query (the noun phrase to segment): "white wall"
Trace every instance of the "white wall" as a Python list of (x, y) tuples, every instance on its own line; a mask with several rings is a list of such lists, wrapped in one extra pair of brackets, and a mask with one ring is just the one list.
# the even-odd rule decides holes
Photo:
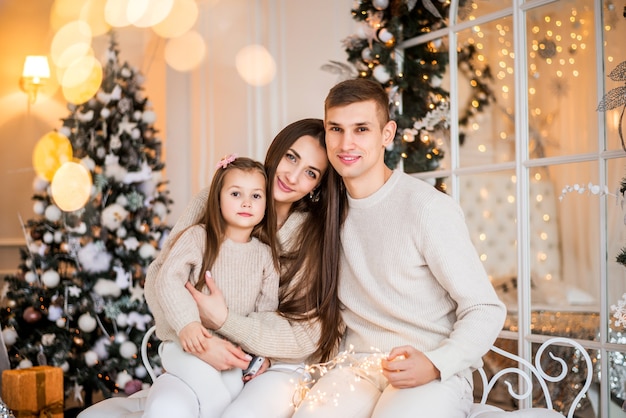
[[(354, 24), (351, 13), (352, 0), (321, 0), (314, 2), (302, 0), (213, 0), (200, 3), (201, 11), (197, 28), (207, 42), (208, 58), (200, 68), (190, 73), (181, 74), (168, 69), (167, 78), (167, 131), (165, 135), (167, 176), (174, 201), (170, 222), (175, 221), (193, 194), (210, 183), (215, 164), (221, 156), (234, 152), (262, 160), (267, 147), (276, 133), (289, 122), (306, 117), (323, 117), (323, 101), (329, 88), (337, 82), (337, 75), (319, 69), (330, 60), (347, 61), (341, 41), (353, 32)], [(236, 72), (235, 57), (240, 48), (253, 43), (265, 45), (277, 62), (277, 75), (273, 82), (264, 87), (253, 87), (246, 84)]]

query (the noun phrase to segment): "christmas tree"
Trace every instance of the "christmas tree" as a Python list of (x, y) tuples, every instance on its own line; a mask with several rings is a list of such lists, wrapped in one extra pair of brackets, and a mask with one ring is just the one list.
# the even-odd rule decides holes
[(53, 198), (50, 181), (39, 176), (34, 183), (34, 210), (38, 217), (22, 223), (28, 246), (21, 250), (21, 261), (16, 274), (5, 278), (9, 285), (7, 293), (8, 305), (0, 314), (4, 337), (13, 368), (44, 364), (62, 367), (67, 398), (90, 404), (93, 391), (101, 390), (106, 397), (117, 391), (134, 392), (149, 378), (138, 354), (142, 339), (153, 320), (143, 296), (143, 285), (147, 268), (156, 255), (169, 228), (164, 222), (171, 204), (162, 176), (161, 143), (154, 128), (155, 114), (142, 91), (142, 76), (127, 63), (120, 64), (118, 46), (112, 34), (98, 92), (82, 104), (68, 104), (70, 114), (52, 137), (70, 140), (73, 159), (89, 169), (93, 182), (91, 194), (83, 208), (69, 212), (63, 212)]
[[(352, 11), (353, 18), (360, 24), (357, 33), (344, 40), (348, 60), (356, 70), (355, 76), (373, 79), (382, 84), (390, 94), (391, 112), (398, 125), (397, 133), (393, 144), (386, 152), (385, 161), (390, 168), (395, 168), (402, 158), (404, 171), (412, 173), (438, 170), (443, 154), (436, 139), (444, 136), (449, 128), (449, 92), (442, 84), (449, 61), (447, 44), (441, 38), (399, 50), (397, 46), (404, 41), (445, 27), (451, 2), (424, 0), (361, 0)], [(466, 126), (474, 115), (482, 111), (495, 97), (488, 84), (492, 73), (487, 65), (478, 66), (476, 47), (469, 45), (459, 45), (458, 52), (459, 70), (469, 78), (472, 92), (468, 105), (459, 116), (460, 127)], [(335, 62), (325, 68), (346, 72), (346, 66)], [(469, 1), (460, 0), (458, 8), (463, 9)], [(461, 144), (464, 135), (461, 131)]]

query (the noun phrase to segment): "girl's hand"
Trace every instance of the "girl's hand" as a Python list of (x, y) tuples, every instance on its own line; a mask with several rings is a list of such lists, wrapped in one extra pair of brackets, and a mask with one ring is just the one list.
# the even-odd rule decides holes
[(214, 330), (218, 330), (225, 323), (228, 313), (228, 309), (222, 293), (215, 283), (214, 280), (207, 271), (206, 278), (206, 284), (210, 292), (210, 296), (199, 291), (192, 286), (188, 281), (185, 286), (191, 294), (195, 301), (198, 307), (202, 324), (208, 328)]
[(257, 373), (251, 376), (243, 376), (242, 380), (243, 378), (244, 383), (249, 381), (263, 373), (271, 366), (271, 362), (269, 359), (265, 358), (263, 363), (261, 367)]
[(207, 340), (209, 347), (204, 352), (194, 353), (195, 356), (204, 361), (219, 371), (229, 370), (235, 368), (245, 369), (248, 365), (252, 357), (244, 352), (241, 348), (237, 347), (230, 342), (216, 336), (214, 336)]
[(440, 372), (433, 364), (424, 353), (411, 346), (403, 346), (392, 349), (388, 357), (381, 361), (382, 370), (383, 374), (394, 388), (410, 388), (420, 386), (430, 382), (440, 377)]
[(192, 353), (201, 353), (209, 348), (208, 339), (212, 338), (211, 333), (203, 326), (198, 322), (192, 322), (187, 325), (180, 331), (179, 336), (183, 350)]

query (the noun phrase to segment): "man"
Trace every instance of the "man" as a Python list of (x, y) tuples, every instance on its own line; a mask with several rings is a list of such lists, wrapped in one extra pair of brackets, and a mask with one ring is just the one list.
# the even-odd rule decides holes
[(357, 360), (376, 360), (383, 353), (380, 370), (372, 372), (368, 367), (335, 367), (320, 378), (294, 416), (298, 418), (313, 416), (334, 417), (404, 417), (445, 418), (466, 417), (473, 402), (471, 372), (481, 365), (481, 358), (490, 348), (502, 327), (506, 312), (503, 303), (498, 299), (470, 240), (461, 210), (451, 198), (424, 182), (398, 171), (391, 171), (384, 163), (385, 147), (393, 141), (397, 124), (388, 117), (389, 98), (380, 84), (366, 79), (355, 79), (342, 82), (331, 89), (325, 101), (325, 123), (328, 160), (342, 177), (348, 193), (348, 214), (341, 232), (342, 253), (339, 283), (339, 298), (344, 307), (342, 316), (347, 328), (343, 343), (344, 349), (352, 349)]

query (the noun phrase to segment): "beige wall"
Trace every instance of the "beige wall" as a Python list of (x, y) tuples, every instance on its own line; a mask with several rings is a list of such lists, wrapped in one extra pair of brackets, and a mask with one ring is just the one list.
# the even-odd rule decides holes
[[(200, 68), (189, 73), (176, 72), (165, 65), (163, 57), (164, 40), (147, 29), (119, 29), (120, 58), (141, 70), (145, 76), (145, 94), (152, 102), (157, 115), (156, 125), (165, 144), (166, 176), (174, 203), (169, 223), (174, 222), (194, 193), (209, 183), (215, 162), (224, 154), (234, 152), (262, 160), (266, 149), (274, 135), (287, 123), (302, 117), (323, 117), (322, 103), (327, 91), (338, 80), (336, 75), (322, 71), (320, 67), (329, 60), (346, 61), (341, 40), (352, 33), (351, 0), (320, 0), (314, 4), (306, 0), (199, 0), (200, 16), (196, 28), (207, 42), (208, 57)], [(46, 88), (36, 103), (29, 108), (25, 94), (19, 90), (18, 83), (25, 55), (47, 54), (54, 34), (48, 22), (52, 0), (0, 0), (0, 183), (0, 273), (13, 272), (19, 261), (19, 248), (25, 244), (17, 214), (25, 220), (33, 217), (31, 195), (34, 176), (31, 160), (33, 146), (43, 134), (61, 126), (61, 118), (68, 115), (66, 103), (53, 84)], [(277, 78), (265, 87), (252, 87), (245, 84), (235, 71), (234, 60), (239, 49), (251, 43), (263, 43), (277, 61)], [(101, 57), (107, 45), (106, 35), (94, 39), (93, 45), (97, 57)]]

